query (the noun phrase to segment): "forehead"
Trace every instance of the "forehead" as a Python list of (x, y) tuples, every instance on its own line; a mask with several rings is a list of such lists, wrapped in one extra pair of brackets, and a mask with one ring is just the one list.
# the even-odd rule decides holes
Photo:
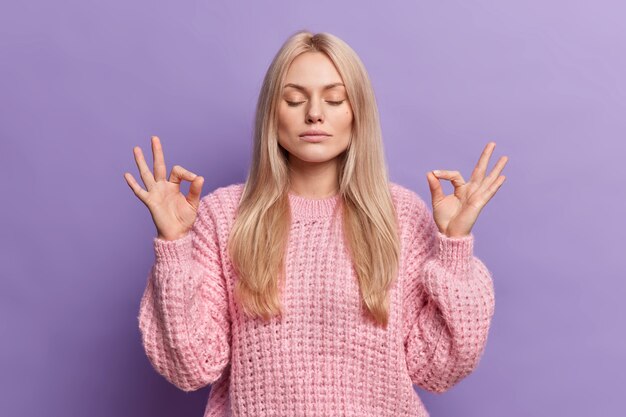
[(343, 89), (343, 81), (338, 71), (328, 56), (320, 52), (308, 52), (300, 55), (293, 60), (289, 67), (283, 83), (283, 88), (292, 89), (297, 89), (305, 91), (333, 89)]

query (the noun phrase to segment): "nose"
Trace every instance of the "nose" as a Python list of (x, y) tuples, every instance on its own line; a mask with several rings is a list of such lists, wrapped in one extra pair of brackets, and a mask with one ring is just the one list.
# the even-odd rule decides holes
[(323, 121), (324, 119), (322, 110), (318, 100), (312, 99), (308, 108), (306, 116), (307, 122), (311, 123), (315, 123), (318, 121)]

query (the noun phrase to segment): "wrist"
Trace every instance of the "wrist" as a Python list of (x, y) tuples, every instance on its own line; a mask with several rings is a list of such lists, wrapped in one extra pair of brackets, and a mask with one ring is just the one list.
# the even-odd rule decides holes
[(186, 232), (170, 235), (168, 234), (166, 235), (158, 233), (156, 238), (162, 240), (167, 241), (175, 241), (183, 238), (190, 232), (188, 231), (184, 231)]

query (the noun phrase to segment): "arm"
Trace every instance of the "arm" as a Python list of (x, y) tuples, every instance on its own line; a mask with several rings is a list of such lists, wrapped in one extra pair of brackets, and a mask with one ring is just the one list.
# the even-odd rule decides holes
[(440, 393), (446, 391), (472, 372), (478, 364), (484, 350), (495, 305), (493, 282), (490, 273), (484, 264), (473, 255), (474, 235), (450, 238), (440, 232), (423, 200), (419, 198), (409, 214), (411, 221), (409, 229), (407, 256), (407, 270), (409, 286), (405, 299), (407, 315), (405, 349), (408, 370), (412, 382), (429, 391)]
[(185, 236), (175, 240), (168, 241), (155, 237), (153, 241), (155, 260), (149, 274), (146, 287), (141, 300), (138, 318), (143, 347), (150, 362), (156, 371), (181, 390), (193, 391), (216, 381), (230, 360), (230, 319), (228, 311), (228, 300), (219, 251), (215, 221), (205, 198), (201, 200), (193, 227)]

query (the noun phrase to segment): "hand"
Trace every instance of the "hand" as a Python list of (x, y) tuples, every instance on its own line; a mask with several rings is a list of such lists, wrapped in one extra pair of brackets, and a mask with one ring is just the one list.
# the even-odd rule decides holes
[[(458, 171), (433, 171), (426, 174), (432, 196), (433, 216), (439, 231), (449, 237), (459, 237), (468, 236), (482, 209), (498, 190), (503, 183), (506, 177), (500, 173), (508, 161), (508, 157), (504, 156), (500, 158), (490, 174), (485, 178), (485, 174), (489, 160), (495, 147), (495, 142), (489, 142), (484, 149), (468, 183), (466, 183)], [(454, 192), (446, 197), (443, 193), (439, 178), (451, 181), (454, 187)]]
[[(152, 136), (151, 140), (153, 156), (154, 177), (150, 171), (143, 156), (141, 148), (137, 146), (132, 149), (142, 180), (148, 191), (144, 190), (135, 180), (130, 173), (125, 172), (124, 177), (135, 194), (149, 209), (157, 229), (158, 237), (165, 240), (175, 240), (184, 236), (191, 229), (197, 215), (203, 181), (203, 178), (175, 164), (171, 172), (169, 182), (166, 178), (166, 168), (161, 144), (158, 137)], [(180, 184), (183, 179), (192, 182), (187, 197), (180, 192)]]

